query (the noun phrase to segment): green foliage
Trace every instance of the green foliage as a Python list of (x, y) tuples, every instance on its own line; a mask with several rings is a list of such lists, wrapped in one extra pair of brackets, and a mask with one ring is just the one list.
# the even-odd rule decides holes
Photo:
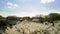
[(43, 23), (44, 22), (44, 18), (40, 16), (40, 17), (35, 16), (37, 17), (32, 17), (32, 19), (38, 19), (38, 22)]
[(8, 28), (6, 27), (11, 27), (9, 23), (8, 23), (6, 18), (1, 16), (0, 17), (0, 30), (2, 31), (4, 31)]
[(52, 20), (59, 20), (59, 14), (55, 13), (50, 13), (49, 15)]
[(37, 17), (32, 17), (32, 19), (39, 19), (39, 17), (35, 16)]
[(24, 20), (29, 20), (31, 18), (28, 16), (26, 16), (21, 18)]
[[(50, 13), (49, 15), (42, 17), (41, 16), (39, 17), (36, 16), (31, 18), (28, 16), (22, 17), (23, 21), (24, 20), (30, 21), (28, 20), (32, 19), (30, 20), (34, 19), (38, 19), (39, 24), (40, 23), (44, 23), (42, 22), (47, 21), (54, 24), (53, 25), (55, 24), (53, 22), (57, 20), (57, 21), (60, 21), (60, 14), (56, 13)], [(20, 16), (19, 18), (16, 16), (9, 16), (5, 18), (6, 17), (0, 16), (0, 30), (4, 30), (4, 32), (7, 27), (11, 27), (14, 26), (10, 24), (9, 25), (8, 20), (20, 20)], [(37, 33), (42, 34), (49, 34), (51, 33), (47, 30), (42, 30), (38, 31), (35, 31), (30, 34), (39, 34)], [(60, 31), (60, 27), (58, 30)], [(56, 31), (55, 33), (57, 33)], [(59, 24), (59, 26), (60, 26), (60, 25)], [(57, 27), (56, 26), (56, 28), (57, 28)], [(60, 23), (60, 22), (59, 22), (59, 23)]]
[(19, 19), (15, 16), (10, 16), (6, 17), (8, 20), (15, 20)]
[(60, 14), (56, 13), (50, 13), (49, 16), (49, 21), (53, 21), (60, 20)]
[(39, 17), (39, 20), (42, 24), (44, 22), (44, 18), (43, 17)]
[(4, 32), (5, 32), (5, 31), (7, 28), (9, 24), (7, 23), (6, 19), (1, 19), (0, 22), (0, 30)]
[(7, 21), (4, 17), (0, 16), (0, 27), (6, 27), (7, 25)]
[(50, 16), (44, 16), (44, 20), (47, 21), (48, 21), (49, 17)]
[(5, 17), (0, 16), (0, 19), (3, 19)]

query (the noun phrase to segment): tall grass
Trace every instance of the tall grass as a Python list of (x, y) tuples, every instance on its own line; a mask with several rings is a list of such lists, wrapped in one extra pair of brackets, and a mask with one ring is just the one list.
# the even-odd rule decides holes
[(56, 23), (53, 23), (56, 25), (52, 26), (52, 24), (47, 25), (39, 23), (29, 22), (22, 22), (13, 26), (12, 27), (12, 28), (7, 27), (6, 31), (2, 34), (60, 34), (60, 22)]

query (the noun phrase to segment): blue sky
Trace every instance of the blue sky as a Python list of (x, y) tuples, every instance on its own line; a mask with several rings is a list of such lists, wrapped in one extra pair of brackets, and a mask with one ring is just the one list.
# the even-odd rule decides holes
[(19, 16), (33, 16), (39, 14), (48, 15), (46, 14), (53, 13), (60, 13), (60, 0), (0, 0), (0, 15), (5, 16), (13, 15), (16, 16), (14, 15)]

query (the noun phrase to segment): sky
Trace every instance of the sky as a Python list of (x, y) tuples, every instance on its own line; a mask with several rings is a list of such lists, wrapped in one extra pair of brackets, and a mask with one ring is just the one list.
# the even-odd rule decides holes
[(32, 16), (30, 17), (40, 14), (46, 15), (50, 13), (60, 13), (60, 0), (0, 0), (0, 15), (5, 16), (11, 16), (12, 15), (21, 17), (26, 16)]

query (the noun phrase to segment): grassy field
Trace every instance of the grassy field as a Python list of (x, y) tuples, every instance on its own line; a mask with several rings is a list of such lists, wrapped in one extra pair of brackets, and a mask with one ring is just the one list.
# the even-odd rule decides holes
[(7, 27), (6, 31), (4, 31), (6, 32), (2, 34), (60, 34), (60, 22), (54, 23), (56, 25), (52, 26), (52, 24), (47, 25), (39, 23), (31, 22), (22, 22), (13, 26), (12, 27), (12, 28)]

